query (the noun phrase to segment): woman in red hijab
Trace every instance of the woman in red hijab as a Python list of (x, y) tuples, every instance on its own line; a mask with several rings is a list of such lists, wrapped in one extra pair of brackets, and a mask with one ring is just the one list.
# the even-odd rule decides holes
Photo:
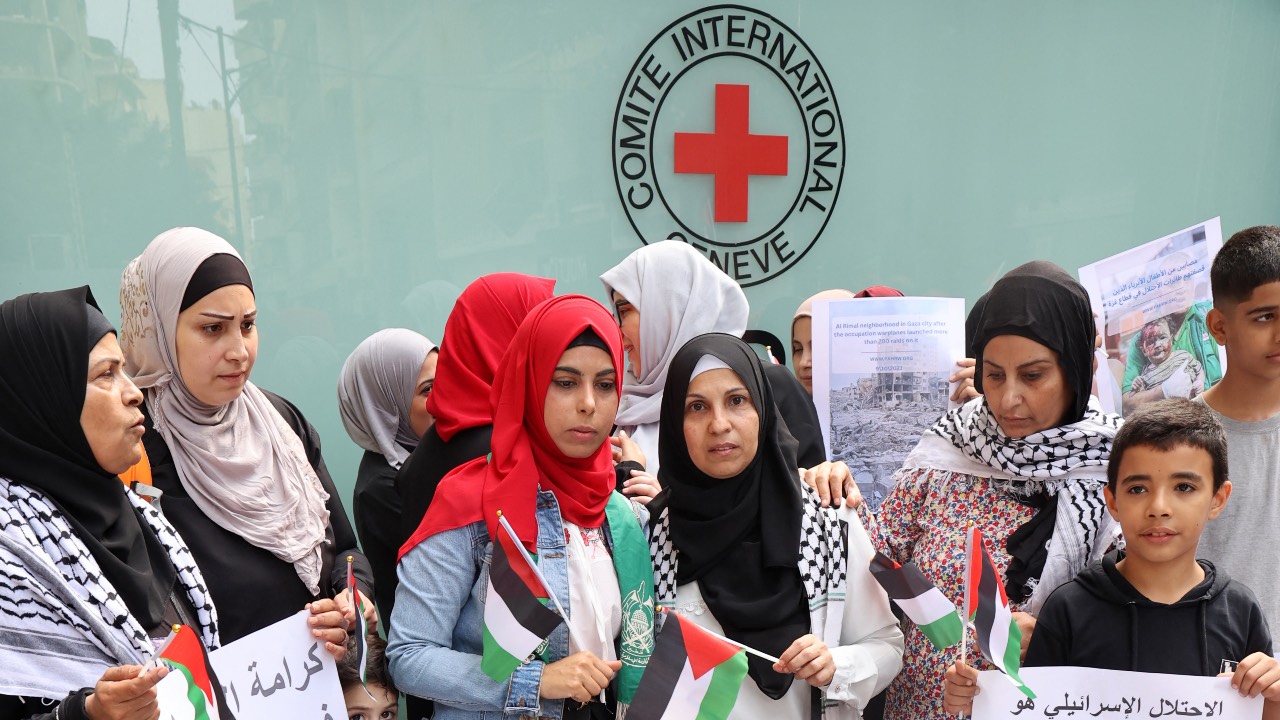
[[(469, 284), (459, 296), (447, 320), (437, 363), (434, 386), (426, 401), (426, 410), (435, 419), (395, 476), (395, 487), (401, 501), (400, 514), (387, 520), (396, 523), (397, 549), (418, 528), (443, 477), (455, 468), (489, 452), (493, 418), (489, 398), (496, 370), (516, 330), (532, 308), (552, 297), (555, 280), (509, 272), (483, 275)], [(385, 621), (389, 629), (392, 622), (398, 580), (393, 573), (389, 582), (378, 579), (378, 606), (386, 608)], [(431, 703), (408, 694), (407, 709), (411, 718), (432, 716)]]
[[(587, 297), (572, 295), (551, 299), (534, 308), (519, 327), (498, 368), (490, 396), (492, 415), (492, 453), (456, 468), (441, 483), (422, 524), (401, 550), (396, 610), (388, 648), (392, 672), (401, 690), (436, 700), (436, 719), (475, 718), (487, 713), (561, 715), (567, 718), (603, 718), (629, 703), (652, 648), (652, 567), (639, 507), (616, 493), (609, 437), (620, 398), (619, 368), (623, 367), (620, 334), (607, 309)], [(551, 631), (545, 646), (499, 682), (482, 669), (482, 657), (492, 672), (485, 612), (495, 538), (506, 532), (498, 523), (499, 511), (523, 546), (537, 555), (537, 567), (568, 618)]]
[(420, 524), (442, 478), (456, 467), (488, 453), (492, 428), (492, 412), (489, 405), (490, 390), (500, 361), (517, 329), (532, 308), (552, 297), (555, 280), (514, 273), (506, 272), (484, 275), (469, 284), (459, 297), (446, 322), (432, 393), (427, 399), (427, 410), (435, 420), (398, 472), (395, 482), (402, 501), (401, 527), (402, 541), (410, 536)]

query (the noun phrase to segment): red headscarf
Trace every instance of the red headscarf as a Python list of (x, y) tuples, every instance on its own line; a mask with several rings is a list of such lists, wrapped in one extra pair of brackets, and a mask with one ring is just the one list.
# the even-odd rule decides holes
[(532, 308), (552, 296), (555, 280), (505, 272), (486, 275), (475, 280), (462, 292), (448, 318), (441, 344), (434, 387), (427, 400), (427, 410), (435, 419), (435, 428), (441, 439), (447, 442), (459, 431), (490, 424), (492, 420), (489, 395), (497, 367), (518, 327)]
[(882, 297), (901, 297), (905, 295), (902, 292), (892, 287), (876, 285), (865, 288), (854, 295), (855, 298)]
[[(610, 446), (606, 440), (591, 457), (576, 459), (562, 455), (544, 425), (544, 400), (557, 364), (572, 341), (589, 328), (607, 344), (615, 370), (624, 367), (620, 331), (610, 312), (596, 301), (581, 295), (566, 295), (547, 300), (532, 310), (520, 326), (498, 368), (490, 397), (494, 424), (490, 458), (479, 458), (455, 469), (443, 479), (421, 525), (400, 551), (401, 557), (428, 536), (484, 519), (493, 538), (498, 530), (497, 511), (501, 511), (528, 549), (535, 550), (538, 532), (535, 510), (538, 489), (554, 492), (563, 519), (583, 527), (598, 527), (603, 523), (605, 507), (615, 482)], [(615, 387), (620, 398), (621, 378)]]

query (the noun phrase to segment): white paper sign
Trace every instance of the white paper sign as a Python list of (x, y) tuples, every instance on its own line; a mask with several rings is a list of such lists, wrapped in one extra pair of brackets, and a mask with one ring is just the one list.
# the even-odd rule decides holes
[(1142, 404), (1163, 397), (1196, 397), (1220, 381), (1226, 366), (1226, 355), (1209, 334), (1205, 317), (1212, 304), (1209, 276), (1211, 264), (1222, 244), (1220, 221), (1215, 218), (1078, 269), (1081, 283), (1087, 290), (1103, 336), (1105, 356), (1099, 364), (1097, 376), (1097, 396), (1105, 409), (1127, 415)]
[(1030, 700), (999, 671), (979, 672), (979, 694), (974, 698), (972, 720), (1067, 718), (1113, 720), (1171, 717), (1227, 718), (1231, 720), (1256, 720), (1262, 716), (1263, 698), (1245, 698), (1230, 687), (1230, 678), (1189, 676), (1133, 672), (1076, 667), (1036, 667), (1020, 669), (1020, 676), (1038, 697)]
[(842, 460), (850, 466), (866, 504), (874, 512), (891, 490), (892, 477), (923, 433), (948, 410), (951, 388), (947, 379), (957, 368), (954, 363), (964, 356), (964, 300), (955, 298), (888, 297), (815, 302), (813, 309), (813, 374), (814, 398), (830, 459)]
[[(222, 686), (227, 704), (238, 720), (275, 720), (283, 717), (292, 720), (344, 720), (347, 716), (345, 702), (333, 657), (324, 649), (324, 643), (315, 639), (307, 622), (310, 613), (304, 609), (297, 614), (211, 652), (210, 662)], [(175, 672), (156, 686), (160, 700), (161, 720), (184, 720), (182, 713), (173, 709), (183, 707), (185, 685)], [(176, 702), (165, 702), (176, 692)]]

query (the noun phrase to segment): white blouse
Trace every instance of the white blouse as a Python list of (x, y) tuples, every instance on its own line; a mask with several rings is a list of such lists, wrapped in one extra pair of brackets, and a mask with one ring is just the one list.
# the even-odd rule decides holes
[[(827, 703), (824, 717), (844, 720), (861, 718), (863, 709), (872, 697), (887, 687), (902, 667), (903, 636), (886, 595), (868, 569), (874, 550), (856, 511), (844, 506), (835, 512), (848, 524), (847, 585), (839, 638), (823, 638), (830, 648), (835, 667), (833, 678), (824, 690)], [(761, 717), (776, 720), (808, 720), (810, 712), (810, 684), (797, 678), (782, 698), (773, 701), (764, 695), (748, 675), (728, 720), (756, 720)], [(705, 604), (698, 584), (694, 582), (677, 587), (673, 609), (701, 627), (721, 633), (723, 629)], [(821, 628), (825, 622), (825, 607), (811, 612), (811, 625)]]
[(607, 548), (603, 528), (581, 528), (565, 520), (569, 582), (570, 590), (569, 618), (570, 636), (569, 650), (572, 654), (586, 649), (605, 661), (617, 660), (614, 641), (620, 632), (622, 619), (622, 599), (612, 557)]

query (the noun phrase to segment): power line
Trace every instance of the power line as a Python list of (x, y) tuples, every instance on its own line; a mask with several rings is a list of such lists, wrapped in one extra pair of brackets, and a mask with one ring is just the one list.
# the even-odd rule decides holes
[[(221, 71), (218, 65), (214, 63), (193, 32), (188, 24), (184, 22), (184, 27), (193, 41), (212, 69), (216, 74), (221, 75)], [(185, 19), (181, 16), (179, 16), (180, 21)]]
[[(256, 48), (271, 55), (354, 76), (359, 76), (376, 79), (392, 80), (405, 83), (413, 83), (414, 79), (400, 76), (373, 73), (363, 70), (358, 70), (284, 52), (274, 48), (268, 47), (241, 37), (237, 33), (225, 35), (233, 42)], [(213, 34), (217, 34), (217, 29), (203, 24), (184, 16), (180, 15), (180, 19), (187, 25), (196, 27)]]

